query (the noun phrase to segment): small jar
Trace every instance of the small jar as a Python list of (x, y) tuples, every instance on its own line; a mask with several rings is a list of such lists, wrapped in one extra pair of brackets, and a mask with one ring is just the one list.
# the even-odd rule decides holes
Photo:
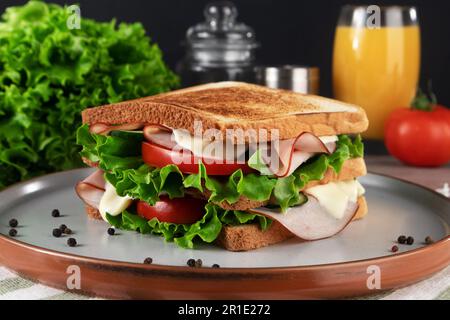
[(256, 83), (275, 89), (285, 89), (300, 93), (309, 94), (319, 94), (319, 68), (315, 67), (291, 65), (285, 65), (283, 66), (259, 66), (255, 68), (255, 73)]
[(255, 50), (258, 46), (252, 28), (242, 23), (236, 22), (237, 14), (237, 10), (233, 3), (226, 1), (217, 1), (207, 5), (204, 11), (206, 21), (196, 25), (188, 29), (185, 42), (186, 50), (185, 56), (178, 64), (176, 69), (181, 78), (182, 87), (211, 82), (224, 81), (244, 81), (251, 82), (254, 78), (254, 62)]

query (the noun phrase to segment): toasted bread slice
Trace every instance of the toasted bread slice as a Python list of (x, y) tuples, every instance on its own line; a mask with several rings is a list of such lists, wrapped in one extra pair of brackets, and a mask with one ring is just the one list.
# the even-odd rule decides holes
[[(255, 249), (277, 243), (281, 242), (293, 237), (295, 236), (275, 220), (270, 227), (266, 231), (262, 231), (258, 224), (251, 224), (235, 226), (224, 226), (219, 236), (216, 240), (216, 244), (230, 251), (246, 251)], [(368, 209), (365, 197), (362, 196), (358, 198), (358, 209), (353, 220), (359, 219), (363, 217), (367, 214)]]
[[(269, 134), (265, 137), (258, 137), (256, 141), (263, 141), (271, 138), (270, 130), (277, 129), (278, 133), (277, 139), (288, 139), (296, 137), (300, 132), (310, 132), (318, 136), (358, 133), (365, 131), (368, 126), (367, 117), (363, 109), (357, 106), (318, 96), (300, 94), (285, 90), (270, 89), (262, 86), (238, 82), (219, 82), (180, 90), (154, 96), (127, 101), (84, 110), (82, 114), (83, 123), (92, 124), (101, 123), (113, 125), (129, 123), (156, 123), (165, 125), (172, 128), (185, 129), (194, 134), (194, 121), (201, 121), (203, 131), (210, 129), (219, 129), (225, 137), (226, 129), (267, 129)], [(255, 141), (246, 136), (244, 141)]]

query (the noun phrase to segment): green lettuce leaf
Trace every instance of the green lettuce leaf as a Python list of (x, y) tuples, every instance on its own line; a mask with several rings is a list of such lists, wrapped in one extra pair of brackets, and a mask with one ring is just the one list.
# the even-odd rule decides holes
[[(80, 149), (75, 142), (75, 132), (81, 121), (80, 113), (85, 108), (165, 92), (177, 86), (178, 79), (163, 62), (161, 50), (146, 36), (143, 26), (137, 23), (98, 22), (82, 17), (80, 29), (69, 29), (66, 23), (71, 13), (67, 8), (41, 1), (30, 1), (23, 6), (9, 7), (0, 18), (0, 189), (18, 181), (46, 173), (83, 166), (79, 156)], [(129, 158), (127, 162), (119, 165), (131, 167), (135, 164)], [(94, 154), (88, 154), (90, 160), (97, 161)]]
[(219, 203), (223, 201), (226, 201), (231, 204), (237, 202), (242, 195), (252, 200), (259, 201), (264, 201), (269, 199), (272, 191), (276, 183), (277, 182), (273, 179), (268, 178), (270, 177), (253, 174), (244, 175), (240, 169), (236, 171), (229, 177), (225, 183), (219, 181), (207, 175), (206, 168), (201, 162), (199, 165), (199, 173), (188, 175), (184, 181), (184, 188), (195, 188), (202, 192), (204, 190), (203, 185), (211, 192), (210, 201)]
[[(296, 176), (292, 175), (287, 177), (277, 179), (276, 184), (273, 191), (273, 195), (281, 209), (284, 210), (290, 207), (302, 204), (306, 202), (307, 198), (303, 194), (299, 192), (299, 184), (303, 182), (298, 182), (300, 178)], [(304, 180), (306, 177), (304, 175)]]
[(170, 165), (160, 169), (150, 167), (142, 163), (138, 145), (141, 141), (138, 137), (136, 142), (126, 143), (127, 139), (116, 135), (112, 136), (102, 136), (90, 133), (87, 125), (80, 127), (77, 133), (77, 142), (83, 147), (81, 153), (89, 159), (98, 159), (99, 167), (108, 172), (104, 175), (108, 181), (116, 187), (118, 194), (122, 196), (127, 195), (153, 204), (158, 201), (160, 193), (165, 193), (172, 197), (183, 197), (185, 188), (194, 188), (201, 192), (208, 190), (210, 194), (209, 201), (216, 203), (227, 202), (231, 204), (236, 202), (243, 196), (251, 200), (260, 201), (275, 200), (282, 212), (290, 207), (303, 204), (306, 200), (305, 196), (298, 191), (310, 181), (321, 180), (329, 167), (339, 173), (344, 162), (351, 158), (363, 156), (363, 145), (359, 136), (353, 140), (345, 135), (339, 136), (335, 152), (330, 155), (317, 155), (298, 168), (291, 176), (280, 178), (255, 174), (244, 175), (240, 169), (224, 180), (209, 176), (204, 165), (199, 163), (199, 174), (182, 174), (176, 165)]
[(183, 174), (181, 173), (176, 165), (170, 165), (160, 169), (151, 168), (144, 164), (137, 169), (114, 170), (105, 173), (105, 177), (116, 189), (116, 191), (119, 196), (123, 196), (127, 195), (133, 198), (142, 200), (152, 205), (154, 205), (159, 199), (159, 195), (163, 193), (167, 194), (170, 198), (183, 197), (184, 195), (183, 180)]
[(234, 225), (252, 223), (256, 221), (260, 226), (262, 230), (266, 230), (270, 225), (271, 221), (264, 217), (259, 215), (238, 211), (225, 210), (209, 203), (205, 208), (205, 214), (202, 219), (191, 225), (160, 222), (155, 218), (149, 221), (129, 211), (125, 211), (121, 214), (116, 216), (106, 215), (108, 222), (113, 226), (120, 229), (137, 231), (143, 234), (151, 233), (163, 236), (166, 241), (173, 241), (179, 246), (185, 248), (194, 248), (196, 241), (211, 243), (218, 237), (223, 225)]
[[(154, 168), (142, 163), (137, 145), (141, 140), (138, 134), (136, 142), (129, 141), (120, 135), (102, 136), (90, 133), (88, 126), (81, 126), (77, 133), (77, 141), (82, 147), (82, 155), (94, 161), (98, 161), (99, 165), (105, 172), (105, 178), (113, 185), (120, 196), (127, 195), (147, 202), (153, 205), (159, 198), (160, 194), (168, 194), (170, 198), (183, 197), (186, 188), (193, 188), (202, 192), (208, 189), (211, 194), (202, 219), (190, 225), (161, 222), (156, 219), (148, 221), (132, 212), (126, 211), (117, 216), (106, 215), (110, 224), (121, 229), (138, 231), (144, 234), (151, 233), (163, 236), (168, 241), (172, 241), (182, 248), (193, 248), (197, 241), (211, 243), (218, 237), (223, 225), (238, 225), (257, 222), (262, 230), (266, 230), (273, 221), (263, 216), (241, 211), (225, 210), (211, 203), (225, 201), (231, 204), (237, 201), (242, 196), (258, 201), (275, 200), (282, 211), (290, 207), (303, 204), (308, 198), (297, 191), (302, 188), (310, 181), (321, 180), (329, 167), (338, 172), (346, 159), (363, 156), (363, 145), (359, 136), (352, 141), (348, 136), (339, 136), (336, 151), (331, 155), (322, 154), (311, 159), (297, 169), (290, 177), (278, 178), (253, 174), (244, 175), (240, 169), (235, 172), (224, 181), (207, 175), (205, 166), (200, 162), (198, 174), (183, 174), (176, 165), (169, 165), (162, 168)], [(135, 164), (127, 159), (135, 159)]]

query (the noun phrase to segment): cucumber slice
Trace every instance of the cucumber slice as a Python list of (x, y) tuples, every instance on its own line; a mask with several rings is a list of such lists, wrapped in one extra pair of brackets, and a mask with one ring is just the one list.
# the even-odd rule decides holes
[(114, 130), (116, 131), (111, 131), (110, 135), (112, 136), (121, 138), (127, 140), (131, 140), (141, 142), (144, 140), (143, 131), (124, 131)]

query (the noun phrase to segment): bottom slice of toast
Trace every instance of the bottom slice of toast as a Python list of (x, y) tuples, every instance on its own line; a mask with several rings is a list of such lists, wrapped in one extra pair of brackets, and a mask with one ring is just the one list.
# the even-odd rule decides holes
[[(230, 251), (247, 251), (281, 242), (293, 237), (295, 236), (278, 222), (273, 221), (271, 225), (267, 230), (263, 231), (260, 228), (258, 224), (251, 224), (235, 226), (224, 226), (219, 236), (216, 240), (216, 243), (220, 246)], [(358, 209), (353, 219), (354, 220), (363, 218), (367, 213), (368, 209), (365, 197), (362, 196), (358, 198)]]
[[(250, 224), (235, 226), (224, 226), (221, 232), (215, 242), (218, 245), (230, 251), (246, 251), (255, 249), (277, 243), (281, 242), (293, 237), (295, 236), (278, 222), (274, 221), (266, 231), (261, 230), (258, 224)], [(363, 217), (367, 214), (368, 209), (365, 197), (362, 196), (358, 198), (358, 209), (353, 220), (359, 219)], [(86, 211), (88, 216), (94, 219), (102, 219), (102, 218), (98, 210), (90, 206), (86, 206)]]

